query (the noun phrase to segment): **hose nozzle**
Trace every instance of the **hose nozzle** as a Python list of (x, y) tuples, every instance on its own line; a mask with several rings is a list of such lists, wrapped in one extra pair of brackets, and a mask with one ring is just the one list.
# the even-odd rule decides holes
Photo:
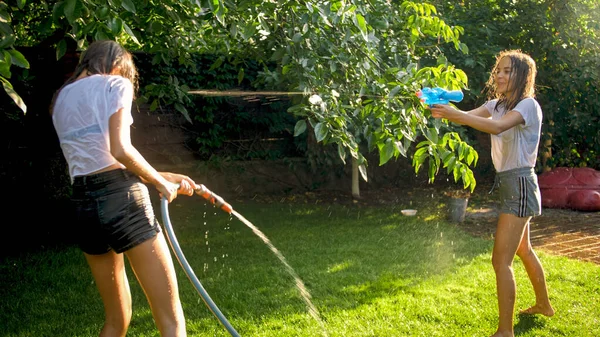
[(224, 201), (224, 199), (211, 191), (202, 184), (199, 184), (195, 189), (195, 193), (201, 196), (207, 200), (227, 213), (231, 213), (233, 209), (228, 203)]

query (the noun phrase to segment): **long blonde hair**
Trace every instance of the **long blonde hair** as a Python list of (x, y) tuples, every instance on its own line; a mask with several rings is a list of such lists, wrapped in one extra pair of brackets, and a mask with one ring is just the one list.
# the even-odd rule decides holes
[(91, 43), (88, 47), (82, 54), (74, 72), (58, 90), (54, 94), (50, 108), (50, 113), (52, 113), (56, 97), (64, 87), (72, 83), (86, 70), (88, 75), (101, 74), (111, 74), (115, 68), (119, 68), (118, 74), (130, 80), (134, 88), (134, 99), (138, 86), (138, 72), (133, 60), (132, 54), (118, 43), (111, 40), (99, 40)]
[[(537, 70), (535, 61), (528, 55), (518, 50), (506, 50), (499, 53), (496, 58), (496, 61), (486, 85), (488, 93), (488, 98), (497, 98), (496, 110), (500, 105), (504, 105), (507, 111), (512, 110), (522, 99), (530, 97), (535, 97), (535, 82)], [(498, 93), (494, 77), (500, 62), (505, 57), (511, 58), (511, 73), (508, 85), (512, 85), (513, 90), (509, 95)]]

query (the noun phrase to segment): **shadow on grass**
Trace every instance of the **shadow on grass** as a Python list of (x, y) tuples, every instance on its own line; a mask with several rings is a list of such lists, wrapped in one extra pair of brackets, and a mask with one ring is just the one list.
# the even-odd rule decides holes
[(545, 321), (538, 316), (534, 315), (520, 314), (516, 316), (518, 317), (518, 321), (514, 327), (514, 331), (516, 336), (525, 334), (531, 330), (535, 328), (536, 329), (541, 328), (545, 326)]

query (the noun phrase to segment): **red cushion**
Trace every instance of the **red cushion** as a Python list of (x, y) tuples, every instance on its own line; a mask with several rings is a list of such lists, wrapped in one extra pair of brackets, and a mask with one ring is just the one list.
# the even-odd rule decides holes
[(585, 211), (600, 211), (600, 172), (591, 168), (573, 168), (559, 167), (538, 176), (542, 197), (542, 206), (550, 208), (568, 208)]

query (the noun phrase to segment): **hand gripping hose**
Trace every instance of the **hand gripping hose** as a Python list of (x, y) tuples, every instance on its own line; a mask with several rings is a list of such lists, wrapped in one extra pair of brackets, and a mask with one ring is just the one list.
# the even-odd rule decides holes
[[(186, 274), (204, 301), (207, 306), (220, 322), (233, 337), (241, 337), (221, 312), (204, 288), (187, 261), (179, 245), (171, 224), (168, 211), (168, 203), (167, 199), (163, 197), (161, 200), (161, 209), (164, 226), (166, 230), (169, 243), (178, 261), (184, 270)], [(232, 212), (232, 207), (220, 197), (209, 190), (204, 185), (200, 185), (196, 188), (195, 192), (215, 205), (228, 213)]]

